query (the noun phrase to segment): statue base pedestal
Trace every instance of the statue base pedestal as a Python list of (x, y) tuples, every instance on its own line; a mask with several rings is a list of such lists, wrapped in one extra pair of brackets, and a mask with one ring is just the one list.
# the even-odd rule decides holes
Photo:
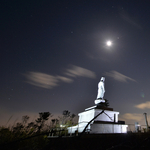
[(104, 109), (104, 113), (103, 113), (93, 120), (88, 126), (86, 130), (86, 132), (93, 134), (94, 133), (98, 134), (107, 133), (127, 133), (127, 129), (128, 125), (127, 124), (126, 126), (124, 121), (118, 121), (118, 118), (119, 112), (115, 111), (113, 111), (113, 108), (111, 108), (100, 106), (95, 106), (85, 109), (85, 111), (78, 114), (79, 118), (78, 123), (78, 125), (72, 127), (68, 127), (68, 133), (70, 134), (74, 134), (77, 130), (80, 134), (84, 129), (88, 123), (89, 122), (96, 116), (102, 112)]
[(105, 100), (103, 99), (97, 99), (94, 101), (96, 105), (100, 103), (105, 103)]

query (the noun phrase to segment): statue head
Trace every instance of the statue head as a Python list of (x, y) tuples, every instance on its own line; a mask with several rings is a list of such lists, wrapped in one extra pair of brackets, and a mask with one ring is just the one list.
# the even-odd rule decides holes
[(105, 77), (101, 77), (101, 80), (99, 80), (104, 82), (105, 81)]

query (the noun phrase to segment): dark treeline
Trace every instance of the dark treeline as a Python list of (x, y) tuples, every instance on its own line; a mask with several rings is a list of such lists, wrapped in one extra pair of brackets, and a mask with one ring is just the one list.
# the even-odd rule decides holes
[(18, 122), (13, 125), (8, 127), (2, 126), (0, 128), (0, 149), (13, 149), (40, 149), (44, 147), (48, 142), (47, 136), (49, 135), (58, 136), (66, 135), (67, 133), (67, 127), (77, 124), (76, 123), (74, 120), (74, 119), (76, 115), (75, 114), (71, 114), (68, 110), (64, 110), (62, 114), (62, 115), (57, 118), (53, 118), (51, 113), (49, 112), (43, 112), (39, 113), (39, 116), (35, 121), (29, 122), (30, 117), (28, 115), (22, 116), (22, 121), (20, 122)]

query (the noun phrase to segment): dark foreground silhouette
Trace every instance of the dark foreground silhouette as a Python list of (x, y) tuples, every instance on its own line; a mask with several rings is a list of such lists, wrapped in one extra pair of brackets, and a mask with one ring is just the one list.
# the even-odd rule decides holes
[(0, 150), (50, 150), (144, 150), (149, 150), (150, 148), (150, 133), (137, 133), (117, 134), (82, 134), (82, 136), (56, 136), (58, 137), (54, 136), (47, 137), (46, 134), (48, 133), (45, 133), (41, 134), (37, 134), (33, 136), (25, 138), (10, 142), (6, 142), (0, 145)]
[(139, 149), (143, 150), (150, 149), (150, 133), (130, 133), (126, 134), (110, 134), (92, 135), (84, 135), (81, 137), (67, 137), (51, 138), (49, 139), (49, 143), (43, 150), (84, 150), (131, 150), (129, 149), (135, 150)]

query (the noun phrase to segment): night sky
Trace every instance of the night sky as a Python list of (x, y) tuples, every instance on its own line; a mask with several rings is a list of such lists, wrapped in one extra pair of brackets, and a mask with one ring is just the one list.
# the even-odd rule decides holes
[[(0, 124), (6, 125), (10, 117), (12, 121), (17, 120), (24, 115), (28, 115), (34, 120), (36, 116), (40, 112), (49, 112), (55, 115), (61, 114), (63, 110), (68, 110), (72, 113), (78, 114), (87, 108), (95, 105), (94, 101), (97, 95), (97, 86), (102, 76), (105, 76), (105, 93), (104, 98), (109, 100), (109, 106), (115, 110), (120, 112), (119, 120), (124, 120), (128, 123), (134, 124), (136, 122), (145, 125), (143, 113), (147, 112), (149, 124), (150, 122), (150, 9), (150, 5), (149, 1), (109, 0), (38, 0), (13, 0), (1, 0), (0, 3), (0, 68)], [(106, 43), (109, 39), (112, 43), (112, 46), (107, 46)]]

